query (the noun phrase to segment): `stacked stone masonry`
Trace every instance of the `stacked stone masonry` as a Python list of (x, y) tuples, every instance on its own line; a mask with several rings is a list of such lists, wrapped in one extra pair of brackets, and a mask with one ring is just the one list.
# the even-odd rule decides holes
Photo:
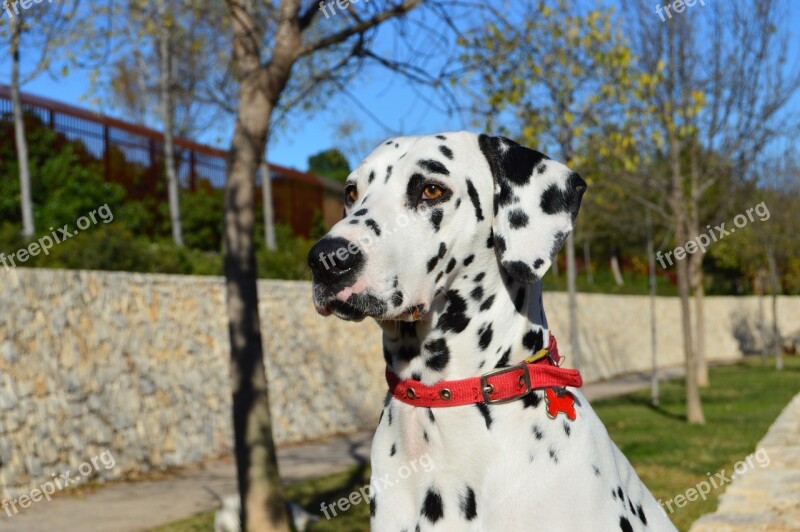
[[(232, 445), (228, 334), (223, 282), (220, 278), (77, 271), (20, 269), (0, 272), (0, 499), (19, 497), (53, 476), (71, 470), (107, 449), (113, 454), (117, 466), (99, 471), (99, 480), (122, 478), (172, 466), (188, 465), (230, 452)], [(260, 310), (276, 442), (286, 445), (375, 427), (385, 393), (380, 330), (372, 320), (355, 323), (317, 316), (311, 303), (309, 282), (259, 281)], [(650, 368), (649, 302), (646, 297), (580, 294), (579, 299), (584, 378), (587, 382)], [(753, 328), (760, 307), (757, 298), (708, 297), (707, 304), (709, 352), (713, 360), (736, 359), (755, 342)], [(673, 298), (658, 298), (658, 358), (663, 367), (681, 364), (678, 304)], [(544, 296), (551, 328), (560, 335), (569, 365), (565, 294), (549, 293)], [(800, 298), (780, 298), (781, 330), (794, 331), (800, 328)]]

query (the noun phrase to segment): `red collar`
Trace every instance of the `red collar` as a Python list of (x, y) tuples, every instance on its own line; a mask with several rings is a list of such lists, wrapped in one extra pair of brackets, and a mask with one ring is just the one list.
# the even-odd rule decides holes
[(493, 404), (508, 402), (521, 398), (535, 389), (570, 386), (579, 388), (582, 384), (582, 378), (577, 370), (559, 368), (561, 358), (558, 354), (557, 342), (551, 333), (547, 348), (515, 365), (496, 369), (477, 377), (448, 381), (441, 381), (432, 385), (426, 385), (419, 381), (411, 379), (402, 380), (387, 367), (386, 378), (392, 395), (399, 400), (408, 404), (419, 407), (449, 407), (480, 403)]

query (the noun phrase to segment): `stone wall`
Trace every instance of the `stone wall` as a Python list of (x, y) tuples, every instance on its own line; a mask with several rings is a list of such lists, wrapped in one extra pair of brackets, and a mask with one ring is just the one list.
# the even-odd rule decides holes
[[(75, 271), (21, 269), (0, 274), (0, 497), (16, 497), (56, 473), (63, 473), (107, 449), (113, 453), (117, 467), (100, 473), (106, 478), (116, 478), (165, 467), (189, 464), (230, 451), (232, 441), (227, 336), (223, 281), (218, 278)], [(259, 286), (262, 327), (269, 375), (276, 442), (286, 444), (374, 427), (385, 391), (379, 329), (374, 322), (351, 323), (317, 316), (310, 301), (310, 285), (306, 282), (262, 281)], [(581, 336), (587, 351), (582, 370), (587, 381), (650, 368), (649, 310), (647, 298), (580, 294)], [(754, 318), (759, 308), (756, 298), (707, 298), (708, 346), (713, 359), (735, 359), (742, 354), (732, 332), (740, 314)], [(673, 298), (659, 298), (659, 359), (664, 366), (681, 363), (678, 305)], [(545, 296), (550, 324), (567, 352), (566, 295), (551, 292)], [(800, 298), (780, 298), (783, 331), (800, 329)]]

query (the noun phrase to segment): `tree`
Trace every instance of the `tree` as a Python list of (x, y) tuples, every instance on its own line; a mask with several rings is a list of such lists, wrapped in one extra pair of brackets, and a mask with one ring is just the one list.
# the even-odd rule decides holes
[[(498, 127), (502, 132), (513, 131), (512, 136), (531, 146), (537, 146), (544, 151), (551, 147), (557, 149), (566, 165), (580, 170), (582, 161), (577, 149), (579, 144), (620, 108), (618, 104), (634, 86), (628, 70), (631, 57), (620, 33), (614, 30), (610, 13), (595, 9), (584, 13), (576, 12), (573, 4), (560, 0), (553, 7), (546, 2), (523, 2), (519, 13), (511, 14), (515, 21), (496, 14), (483, 28), (460, 41), (464, 48), (462, 62), (475, 73), (472, 77), (478, 88), (472, 92), (476, 103), (472, 114), (485, 119), (488, 129)], [(581, 353), (576, 291), (576, 269), (574, 236), (570, 233), (566, 243), (571, 352), (576, 366), (580, 365)], [(591, 185), (592, 177), (586, 179)]]
[(222, 77), (212, 74), (219, 66), (224, 71), (226, 67), (215, 54), (220, 45), (219, 35), (225, 36), (224, 11), (207, 0), (187, 0), (175, 3), (164, 0), (130, 0), (118, 5), (112, 14), (130, 22), (111, 36), (115, 43), (113, 68), (106, 82), (114, 105), (121, 107), (130, 115), (142, 120), (156, 119), (161, 125), (164, 137), (164, 152), (163, 165), (167, 188), (171, 232), (174, 243), (181, 248), (184, 244), (183, 227), (181, 216), (179, 172), (180, 162), (174, 140), (176, 136), (188, 136), (207, 129), (222, 111), (222, 107), (214, 100)]
[[(29, 237), (35, 233), (35, 225), (30, 171), (24, 117), (20, 93), (22, 86), (50, 68), (52, 65), (49, 51), (53, 48), (63, 47), (77, 26), (74, 22), (74, 16), (79, 6), (78, 0), (68, 10), (62, 2), (54, 6), (48, 4), (31, 6), (27, 9), (19, 9), (16, 4), (7, 7), (6, 12), (8, 19), (0, 15), (0, 37), (7, 44), (11, 58), (11, 78), (10, 87), (15, 134), (16, 153), (19, 164), (20, 198), (24, 236)], [(26, 59), (25, 64), (32, 65), (25, 73), (22, 69), (22, 50), (39, 57), (32, 61)], [(28, 31), (33, 27), (46, 29), (34, 32)]]
[(339, 181), (344, 182), (351, 172), (351, 168), (347, 159), (343, 153), (337, 149), (333, 148), (320, 152), (308, 158), (308, 172)]
[[(239, 488), (242, 499), (242, 523), (250, 530), (286, 529), (286, 518), (272, 439), (268, 387), (259, 322), (254, 239), (256, 174), (265, 156), (267, 140), (277, 121), (284, 116), (281, 111), (303, 106), (315, 90), (343, 90), (346, 81), (368, 60), (408, 76), (416, 81), (434, 83), (433, 75), (427, 76), (424, 70), (406, 61), (384, 57), (370, 48), (377, 27), (390, 20), (402, 17), (423, 4), (423, 0), (374, 1), (358, 5), (322, 20), (316, 2), (303, 9), (300, 0), (286, 0), (258, 3), (253, 0), (226, 0), (233, 31), (233, 67), (238, 83), (236, 122), (228, 158), (228, 173), (225, 191), (225, 253), (226, 297), (232, 358), (231, 369), (235, 442)], [(426, 3), (452, 27), (454, 18), (434, 0)]]
[[(706, 201), (708, 192), (722, 179), (734, 173), (740, 179), (752, 179), (752, 169), (777, 139), (791, 139), (800, 129), (800, 117), (788, 111), (787, 105), (800, 88), (800, 69), (789, 69), (788, 48), (793, 36), (781, 4), (773, 0), (766, 0), (753, 3), (734, 3), (729, 9), (704, 11), (712, 39), (696, 39), (681, 44), (695, 65), (708, 67), (689, 70), (687, 74), (696, 90), (702, 91), (705, 105), (691, 120), (693, 137), (688, 150), (690, 180), (688, 222), (690, 235), (699, 235), (706, 224), (718, 221), (714, 217), (719, 211), (713, 203)], [(701, 386), (708, 384), (704, 334), (704, 286), (703, 255), (698, 253), (689, 258), (696, 313), (696, 347), (698, 363), (698, 380)], [(717, 157), (706, 156), (713, 149)], [(731, 162), (724, 165), (718, 164), (719, 160)]]

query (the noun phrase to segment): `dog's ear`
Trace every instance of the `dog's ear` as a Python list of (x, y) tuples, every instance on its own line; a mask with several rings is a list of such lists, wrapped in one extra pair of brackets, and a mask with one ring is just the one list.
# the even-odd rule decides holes
[(563, 165), (534, 150), (526, 148), (506, 138), (480, 135), (479, 145), (490, 166), (494, 184), (493, 244), (500, 263), (512, 278), (522, 283), (534, 283), (542, 278), (572, 228), (580, 206), (582, 195), (588, 186), (580, 176)]

